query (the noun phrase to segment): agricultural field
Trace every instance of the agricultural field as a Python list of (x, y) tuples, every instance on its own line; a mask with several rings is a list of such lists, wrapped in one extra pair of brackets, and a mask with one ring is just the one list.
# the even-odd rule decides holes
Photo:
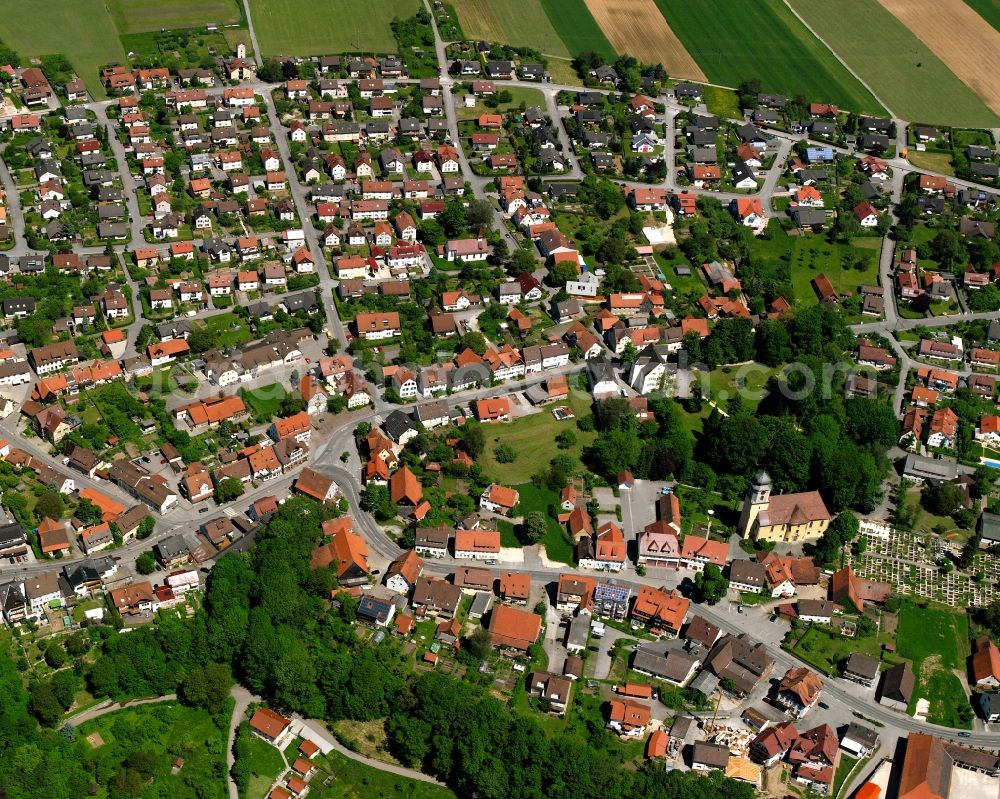
[(928, 123), (961, 125), (973, 127), (991, 127), (997, 124), (997, 116), (924, 44), (903, 24), (876, 0), (843, 0), (835, 5), (819, 0), (789, 0), (795, 10), (815, 30), (820, 31), (823, 38), (879, 96), (897, 116), (907, 119), (919, 119)]
[(965, 0), (965, 4), (969, 6), (996, 30), (1000, 30), (1000, 7), (995, 0)]
[(53, 0), (47, 4), (10, 3), (0, 16), (0, 40), (20, 53), (23, 58), (55, 54), (65, 55), (85, 82), (92, 96), (99, 99), (106, 96), (99, 78), (99, 70), (105, 64), (125, 61), (125, 55), (112, 18), (103, 0)]
[(346, 52), (388, 53), (396, 51), (397, 45), (390, 27), (393, 17), (405, 18), (412, 17), (421, 6), (420, 0), (383, 0), (376, 11), (359, 15), (357, 4), (351, 0), (333, 0), (320, 4), (304, 0), (249, 0), (255, 31), (264, 55), (294, 54), (302, 56)]
[(107, 0), (111, 16), (120, 34), (187, 28), (199, 27), (212, 23), (222, 26), (236, 24), (242, 20), (241, 6), (234, 0), (163, 0), (153, 4), (146, 0)]
[(930, 700), (929, 722), (966, 729), (969, 725), (958, 720), (957, 709), (968, 702), (963, 686), (956, 672), (964, 673), (969, 652), (968, 623), (965, 615), (944, 608), (922, 607), (907, 602), (900, 611), (897, 634), (898, 650), (901, 656), (910, 660), (917, 679), (917, 685), (913, 701), (922, 698)]
[[(852, 110), (875, 112), (880, 110), (879, 104), (794, 15), (780, 0), (767, 0), (749, 5), (728, 0), (704, 0), (698, 3), (682, 3), (656, 0), (657, 5), (673, 31), (711, 81), (734, 87), (746, 79), (759, 78), (765, 90), (782, 92), (792, 96), (804, 93), (810, 100), (831, 102)], [(841, 16), (841, 4), (830, 7), (835, 16)], [(881, 45), (889, 56), (892, 50)]]
[[(511, 3), (506, 0), (455, 0), (454, 5), (464, 32), (470, 39), (484, 39), (513, 45), (530, 47), (545, 55), (568, 58), (573, 56), (561, 38), (552, 20), (540, 2)], [(590, 27), (585, 22), (583, 29)]]
[(584, 0), (540, 0), (542, 6), (549, 18), (557, 23), (560, 36), (570, 54), (574, 56), (584, 51), (594, 52), (612, 61), (616, 56), (616, 51), (590, 12)]
[(879, 0), (882, 4), (920, 40), (995, 113), (1000, 113), (1000, 90), (994, 78), (1000, 70), (1000, 32), (988, 25), (962, 0)]
[(586, 0), (587, 6), (600, 28), (604, 31), (617, 51), (633, 55), (645, 63), (661, 63), (669, 75), (704, 81), (705, 74), (669, 26), (653, 0)]

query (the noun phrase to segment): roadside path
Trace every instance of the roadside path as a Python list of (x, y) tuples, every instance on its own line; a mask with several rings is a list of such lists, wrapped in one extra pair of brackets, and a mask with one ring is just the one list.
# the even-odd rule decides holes
[(130, 700), (121, 703), (108, 700), (67, 718), (65, 723), (69, 723), (75, 726), (79, 726), (89, 721), (107, 714), (121, 710), (143, 705), (171, 701), (175, 701), (178, 696), (174, 693), (161, 696)]

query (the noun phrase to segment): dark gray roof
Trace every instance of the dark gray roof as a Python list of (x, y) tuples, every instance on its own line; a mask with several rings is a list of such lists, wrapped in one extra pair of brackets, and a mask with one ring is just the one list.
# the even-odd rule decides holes
[(902, 702), (909, 703), (914, 688), (915, 680), (914, 674), (907, 661), (885, 670), (880, 691), (880, 697)]
[(730, 566), (730, 581), (738, 583), (762, 587), (766, 581), (766, 568), (759, 561), (746, 559), (733, 560)]
[(283, 304), (289, 313), (293, 313), (297, 311), (310, 311), (318, 306), (318, 304), (314, 293), (306, 291), (292, 295), (288, 295), (283, 299)]
[(861, 743), (868, 749), (872, 749), (878, 744), (878, 733), (873, 729), (854, 722), (849, 723), (842, 740), (848, 738), (854, 741)]
[(801, 226), (807, 226), (822, 225), (826, 223), (828, 218), (824, 210), (817, 208), (802, 207), (794, 209), (793, 216), (797, 224)]
[(374, 596), (366, 595), (360, 601), (357, 609), (357, 613), (361, 618), (383, 623), (388, 620), (393, 611), (393, 607), (392, 603)]
[(3, 300), (3, 312), (5, 316), (21, 313), (30, 314), (34, 312), (35, 308), (35, 299), (32, 297), (18, 297)]
[(984, 511), (979, 518), (978, 531), (983, 541), (991, 543), (1000, 543), (1000, 515), (986, 511)]
[(692, 667), (698, 662), (697, 658), (677, 649), (668, 649), (664, 651), (661, 647), (654, 648), (648, 645), (642, 645), (633, 653), (632, 668), (638, 671), (647, 673), (655, 677), (680, 682), (690, 673)]
[(703, 741), (699, 741), (694, 743), (693, 752), (693, 762), (719, 769), (724, 769), (728, 764), (730, 754), (729, 747), (718, 744), (711, 744)]
[(398, 442), (401, 437), (411, 430), (415, 429), (415, 423), (408, 415), (397, 409), (393, 411), (388, 415), (383, 423), (383, 428), (389, 437)]
[(904, 467), (904, 476), (908, 476), (935, 481), (949, 481), (954, 480), (958, 472), (956, 463), (951, 460), (930, 458), (911, 453), (906, 456)]
[(154, 553), (159, 560), (168, 560), (186, 553), (190, 552), (190, 548), (186, 542), (182, 535), (173, 535), (162, 540), (153, 547)]
[(978, 695), (979, 699), (979, 705), (985, 716), (988, 717), (995, 715), (1000, 714), (1000, 693), (996, 692), (983, 692)]
[(743, 161), (737, 160), (733, 167), (733, 182), (738, 183), (746, 178), (755, 179), (755, 176), (752, 169)]
[(594, 384), (604, 381), (615, 381), (615, 375), (614, 369), (610, 362), (604, 357), (600, 357), (591, 359), (587, 361), (588, 369), (590, 371), (591, 379)]
[(26, 603), (24, 592), (21, 584), (16, 582), (10, 582), (0, 586), (0, 609), (6, 613), (16, 610), (23, 609)]
[(846, 665), (845, 672), (853, 674), (869, 679), (874, 679), (879, 672), (880, 665), (879, 661), (866, 655), (856, 652), (851, 654)]
[(24, 529), (18, 523), (11, 523), (0, 526), (0, 547), (8, 547), (26, 543), (26, 537)]

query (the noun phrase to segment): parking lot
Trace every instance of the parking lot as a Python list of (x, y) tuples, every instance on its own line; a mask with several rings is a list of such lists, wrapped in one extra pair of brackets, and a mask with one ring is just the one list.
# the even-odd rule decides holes
[(656, 520), (656, 502), (665, 483), (657, 481), (636, 480), (633, 487), (620, 492), (623, 531), (626, 537), (634, 536), (647, 525)]

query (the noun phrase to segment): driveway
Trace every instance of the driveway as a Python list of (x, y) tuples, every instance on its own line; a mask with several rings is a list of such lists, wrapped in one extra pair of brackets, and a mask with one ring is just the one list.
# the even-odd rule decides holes
[(591, 659), (594, 664), (593, 677), (597, 679), (607, 679), (612, 663), (610, 652), (615, 642), (622, 638), (631, 638), (629, 635), (611, 627), (605, 627), (605, 634), (598, 642), (598, 653), (591, 653)]
[(627, 538), (634, 536), (647, 525), (656, 520), (656, 501), (663, 483), (656, 481), (636, 480), (632, 489), (620, 491), (620, 500), (622, 512), (623, 531)]

